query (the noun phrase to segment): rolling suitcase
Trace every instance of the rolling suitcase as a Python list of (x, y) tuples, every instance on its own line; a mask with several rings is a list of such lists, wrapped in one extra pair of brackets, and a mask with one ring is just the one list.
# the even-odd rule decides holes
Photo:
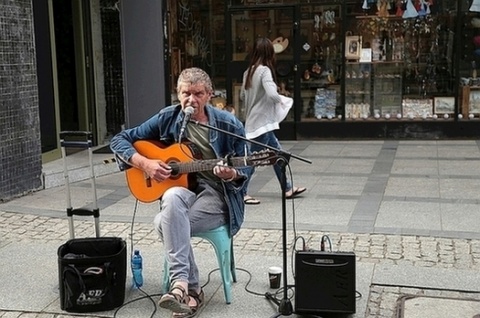
[[(95, 176), (93, 161), (92, 136), (90, 132), (79, 132), (65, 131), (60, 133), (62, 155), (64, 166), (64, 173), (66, 192), (67, 214), (69, 225), (70, 239), (59, 247), (57, 252), (58, 260), (59, 284), (61, 309), (70, 312), (76, 312), (80, 313), (111, 310), (124, 304), (126, 275), (126, 242), (120, 237), (100, 237), (99, 210), (97, 203)], [(93, 209), (82, 208), (74, 209), (71, 202), (70, 184), (66, 156), (66, 148), (77, 148), (88, 149), (93, 203)], [(95, 238), (75, 238), (74, 215), (83, 216), (93, 216), (95, 229)]]

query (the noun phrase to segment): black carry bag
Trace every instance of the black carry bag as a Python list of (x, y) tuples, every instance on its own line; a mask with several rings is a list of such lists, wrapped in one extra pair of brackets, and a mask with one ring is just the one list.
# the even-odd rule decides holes
[[(62, 310), (79, 313), (111, 310), (123, 305), (125, 296), (126, 270), (126, 261), (127, 253), (125, 240), (117, 237), (100, 237), (99, 216), (99, 208), (98, 210), (92, 151), (92, 134), (88, 132), (73, 132), (69, 131), (60, 133), (62, 156), (64, 160), (64, 171), (67, 207), (66, 211), (69, 223), (70, 240), (59, 247), (57, 252), (58, 262), (60, 302)], [(88, 149), (90, 165), (90, 174), (92, 185), (92, 195), (93, 209), (82, 208), (72, 209), (69, 181), (69, 177), (66, 160), (66, 149), (69, 147)], [(75, 238), (74, 222), (72, 218), (76, 215), (85, 216), (93, 216), (95, 227), (96, 238)]]
[(126, 243), (123, 239), (115, 237), (104, 237), (100, 238), (87, 238), (73, 239), (60, 246), (58, 250), (58, 257), (61, 309), (70, 312), (88, 312), (112, 310), (122, 305), (125, 297), (126, 269)]

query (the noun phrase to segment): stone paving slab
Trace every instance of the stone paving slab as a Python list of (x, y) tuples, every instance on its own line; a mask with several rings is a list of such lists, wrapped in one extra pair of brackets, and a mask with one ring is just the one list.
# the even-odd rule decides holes
[(418, 296), (416, 297), (406, 297), (402, 302), (402, 307), (401, 314), (396, 317), (401, 318), (433, 317), (443, 318), (476, 318), (480, 317), (480, 301), (476, 300), (458, 299), (450, 299), (438, 297), (426, 297)]
[(447, 268), (440, 268), (424, 267), (404, 265), (379, 264), (376, 268), (372, 281), (373, 284), (379, 284), (393, 286), (399, 286), (416, 288), (437, 289), (463, 291), (476, 292), (480, 293), (480, 273), (476, 270), (457, 269), (453, 271)]

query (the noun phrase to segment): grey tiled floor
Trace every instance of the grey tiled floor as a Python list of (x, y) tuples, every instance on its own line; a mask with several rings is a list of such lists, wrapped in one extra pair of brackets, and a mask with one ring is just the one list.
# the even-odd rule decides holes
[[(356, 288), (363, 296), (357, 300), (357, 313), (352, 317), (396, 317), (400, 301), (405, 295), (430, 296), (456, 300), (455, 307), (459, 313), (479, 312), (480, 247), (480, 140), (433, 141), (399, 140), (329, 141), (282, 141), (285, 150), (311, 160), (312, 165), (293, 159), (290, 163), (294, 184), (307, 187), (308, 191), (296, 200), (287, 202), (288, 274), (290, 283), (294, 284), (291, 264), (292, 252), (290, 248), (296, 235), (305, 237), (310, 246), (317, 246), (322, 235), (330, 235), (335, 250), (352, 251), (356, 254)], [(65, 216), (65, 191), (59, 161), (44, 166), (47, 189), (4, 203), (0, 204), (0, 250), (4, 256), (15, 252), (16, 258), (0, 258), (0, 295), (0, 317), (17, 317), (21, 312), (49, 314), (53, 317), (65, 317), (59, 308), (56, 248), (69, 237)], [(234, 300), (231, 305), (225, 305), (218, 271), (208, 280), (208, 273), (216, 267), (216, 260), (208, 244), (201, 242), (195, 247), (203, 282), (210, 281), (205, 288), (208, 300), (199, 317), (271, 317), (278, 309), (262, 296), (268, 289), (266, 273), (269, 266), (282, 264), (282, 213), (279, 186), (271, 167), (258, 167), (251, 184), (249, 193), (263, 202), (257, 206), (247, 206), (243, 228), (234, 239), (238, 281), (233, 288)], [(104, 163), (112, 154), (95, 155), (99, 206), (103, 233), (128, 238), (135, 204), (126, 186), (123, 173), (117, 172), (115, 163)], [(162, 248), (150, 223), (158, 210), (157, 204), (139, 204), (135, 216), (135, 243), (145, 255), (146, 292), (158, 293), (161, 280)], [(88, 182), (85, 178), (85, 158), (81, 154), (69, 157), (73, 167), (73, 206), (90, 205), (92, 200)], [(405, 302), (404, 317), (444, 317), (440, 311), (432, 311), (432, 299), (416, 298), (419, 305), (411, 307), (411, 302)], [(143, 301), (131, 304), (122, 309), (118, 317), (149, 317), (153, 306)], [(81, 218), (75, 223), (79, 236), (92, 235), (92, 229), (88, 219)], [(127, 301), (139, 297), (138, 291), (127, 290)], [(112, 317), (113, 311), (91, 315)], [(154, 317), (167, 317), (167, 312), (160, 310)], [(27, 286), (29, 298), (17, 287)], [(469, 303), (459, 301), (466, 298), (474, 301)], [(259, 292), (260, 296), (246, 290)]]

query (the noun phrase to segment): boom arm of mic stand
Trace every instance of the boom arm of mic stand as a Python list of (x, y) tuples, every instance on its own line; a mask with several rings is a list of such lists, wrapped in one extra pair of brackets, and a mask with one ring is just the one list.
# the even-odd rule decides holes
[(281, 149), (278, 149), (269, 145), (258, 142), (254, 140), (247, 139), (246, 137), (238, 135), (228, 131), (213, 126), (206, 124), (198, 122), (200, 121), (189, 120), (189, 122), (191, 122), (197, 125), (211, 129), (234, 137), (245, 141), (250, 143), (255, 144), (274, 151), (278, 153), (283, 157), (287, 159), (291, 157), (310, 164), (313, 162), (309, 160), (293, 154), (287, 152)]

